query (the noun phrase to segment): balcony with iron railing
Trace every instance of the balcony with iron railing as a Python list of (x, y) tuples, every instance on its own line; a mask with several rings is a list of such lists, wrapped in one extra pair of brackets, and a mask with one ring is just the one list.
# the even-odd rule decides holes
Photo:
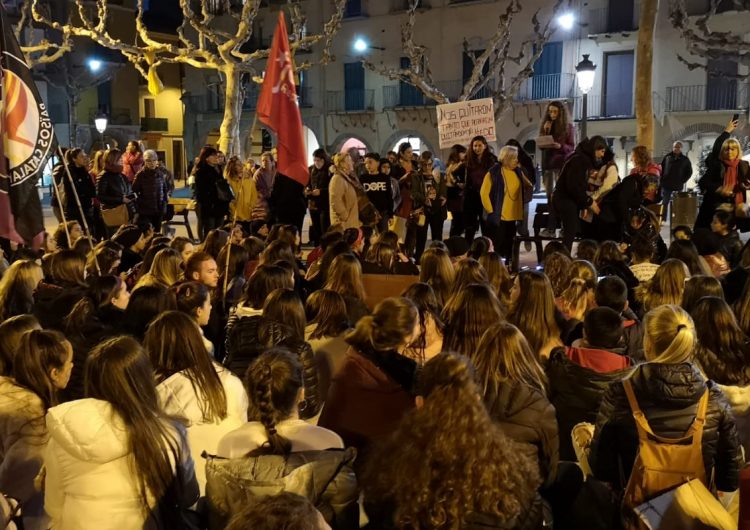
[(427, 97), (418, 89), (410, 85), (402, 84), (392, 86), (383, 86), (383, 108), (388, 109), (410, 107), (421, 107), (435, 105), (435, 101)]
[(564, 99), (573, 97), (575, 90), (575, 74), (559, 73), (553, 74), (534, 75), (523, 82), (518, 92), (513, 98), (517, 101), (529, 101), (553, 99)]
[(350, 89), (339, 91), (327, 91), (326, 96), (326, 102), (328, 111), (333, 112), (368, 112), (374, 110), (374, 89)]
[(750, 102), (748, 95), (748, 84), (732, 79), (722, 80), (704, 85), (674, 86), (666, 88), (666, 112), (680, 112), (722, 110), (734, 110), (747, 109)]
[[(589, 94), (587, 104), (587, 119), (632, 119), (634, 116), (633, 91), (628, 92), (603, 94)], [(573, 97), (573, 115), (575, 120), (578, 121), (582, 119), (582, 96)]]
[(584, 23), (586, 26), (586, 32), (590, 35), (597, 35), (611, 33), (636, 31), (638, 28), (640, 6), (637, 0), (634, 5), (633, 14), (631, 20), (622, 19), (618, 18), (614, 20), (610, 18), (610, 10), (608, 6), (597, 8), (588, 9), (584, 16), (585, 18)]

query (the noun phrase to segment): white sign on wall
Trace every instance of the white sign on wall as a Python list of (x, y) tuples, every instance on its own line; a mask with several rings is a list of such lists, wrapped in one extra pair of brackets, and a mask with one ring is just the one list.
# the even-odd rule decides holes
[(489, 143), (496, 141), (496, 135), (494, 109), (494, 104), (492, 98), (444, 104), (436, 107), (438, 121), (439, 141), (441, 149), (449, 148), (455, 144), (467, 145), (474, 136), (483, 135)]

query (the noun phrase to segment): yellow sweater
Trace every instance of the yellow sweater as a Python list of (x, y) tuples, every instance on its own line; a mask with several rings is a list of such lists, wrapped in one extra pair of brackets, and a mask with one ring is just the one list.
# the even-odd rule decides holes
[[(502, 173), (504, 184), (504, 192), (502, 196), (501, 221), (515, 221), (523, 219), (523, 200), (522, 195), (521, 182), (516, 173), (512, 170), (503, 168)], [(480, 191), (480, 195), (483, 207), (489, 213), (493, 213), (494, 207), (490, 196), (492, 185), (492, 178), (489, 172), (485, 176)]]
[(232, 179), (228, 180), (236, 198), (231, 202), (231, 215), (234, 216), (236, 208), (236, 219), (239, 221), (248, 221), (252, 220), (252, 211), (256, 203), (258, 196), (256, 186), (252, 177), (244, 177), (237, 180)]

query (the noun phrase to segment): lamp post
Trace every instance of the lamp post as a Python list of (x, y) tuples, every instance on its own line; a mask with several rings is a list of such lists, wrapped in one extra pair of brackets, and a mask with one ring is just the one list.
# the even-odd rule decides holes
[(354, 50), (358, 52), (363, 53), (369, 49), (373, 49), (381, 51), (385, 51), (384, 47), (376, 46), (369, 44), (364, 38), (359, 37), (354, 41), (353, 46)]
[(576, 75), (578, 86), (582, 94), (582, 108), (581, 131), (581, 139), (587, 138), (587, 115), (588, 111), (587, 107), (588, 103), (587, 99), (589, 91), (592, 89), (595, 77), (596, 65), (589, 60), (589, 54), (583, 54), (583, 59), (576, 65)]
[(102, 149), (104, 146), (104, 133), (106, 130), (108, 123), (108, 118), (106, 114), (100, 110), (95, 116), (94, 121), (95, 126), (96, 130), (100, 133), (101, 137)]

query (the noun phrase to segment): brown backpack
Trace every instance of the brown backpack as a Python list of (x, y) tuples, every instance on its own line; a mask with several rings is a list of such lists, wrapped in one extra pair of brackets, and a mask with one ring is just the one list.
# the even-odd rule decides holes
[(633, 509), (644, 502), (693, 479), (698, 479), (706, 486), (706, 475), (702, 449), (702, 438), (709, 397), (708, 388), (699, 400), (695, 419), (684, 436), (679, 438), (665, 438), (654, 433), (638, 403), (629, 379), (625, 379), (622, 383), (633, 414), (638, 433), (639, 449), (624, 495), (623, 504), (627, 527), (634, 528), (640, 527), (635, 521)]

